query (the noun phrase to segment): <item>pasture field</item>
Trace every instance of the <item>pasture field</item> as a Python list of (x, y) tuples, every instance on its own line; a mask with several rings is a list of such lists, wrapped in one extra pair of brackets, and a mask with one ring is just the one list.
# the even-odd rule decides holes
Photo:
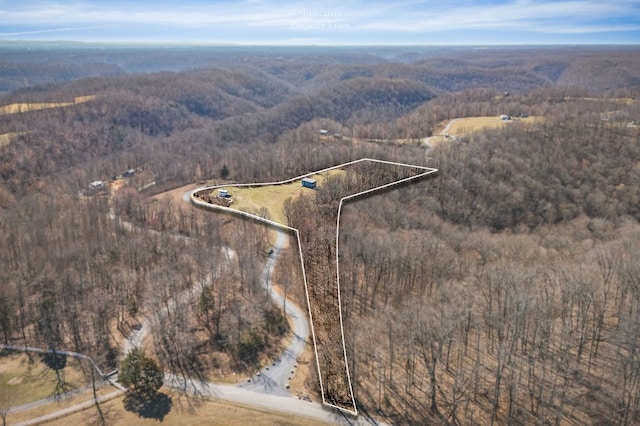
[(23, 132), (9, 132), (11, 133), (0, 134), (0, 147), (2, 147), (9, 144), (14, 137), (19, 135)]
[[(0, 387), (8, 388), (15, 397), (14, 406), (46, 398), (53, 395), (56, 383), (55, 371), (41, 361), (41, 354), (32, 354), (33, 361), (30, 361), (27, 355), (23, 353), (3, 352), (0, 356)], [(66, 382), (74, 389), (86, 384), (78, 360), (68, 357), (67, 364), (62, 370)]]
[(488, 116), (484, 117), (470, 117), (460, 118), (455, 121), (448, 130), (448, 134), (451, 136), (464, 136), (480, 130), (494, 128), (498, 128), (519, 123), (532, 123), (541, 120), (541, 117), (531, 117), (509, 120), (510, 121), (501, 120), (499, 116)]
[[(286, 224), (286, 219), (284, 214), (283, 207), (285, 200), (289, 198), (296, 198), (303, 195), (307, 195), (311, 196), (316, 194), (313, 189), (302, 187), (299, 179), (290, 183), (275, 185), (253, 186), (244, 187), (234, 186), (225, 186), (224, 189), (228, 190), (233, 197), (233, 203), (230, 208), (238, 210), (256, 213), (262, 208), (266, 208), (269, 214), (269, 219), (282, 224)], [(320, 174), (309, 176), (317, 181), (318, 186), (321, 186), (328, 176), (344, 173), (344, 171), (338, 170), (333, 170)], [(217, 196), (217, 188), (212, 194), (212, 196)]]
[(95, 99), (96, 96), (90, 95), (88, 96), (81, 96), (77, 97), (71, 102), (60, 102), (38, 103), (17, 103), (0, 106), (0, 115), (6, 115), (40, 110), (44, 109), (57, 108), (75, 105), (91, 101)]

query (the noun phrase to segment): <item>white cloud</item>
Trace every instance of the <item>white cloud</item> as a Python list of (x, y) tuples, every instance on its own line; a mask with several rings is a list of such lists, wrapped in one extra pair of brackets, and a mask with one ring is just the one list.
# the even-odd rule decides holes
[(98, 26), (72, 27), (66, 27), (56, 28), (37, 30), (26, 31), (8, 32), (0, 32), (0, 37), (12, 37), (28, 35), (45, 34), (49, 33), (64, 32), (83, 31), (87, 30), (102, 29), (111, 27), (113, 26), (109, 26), (102, 25)]
[[(631, 17), (640, 15), (640, 8), (637, 2), (578, 1), (536, 2), (528, 0), (521, 0), (503, 4), (460, 6), (438, 11), (415, 11), (410, 14), (401, 12), (392, 16), (381, 16), (362, 24), (361, 28), (370, 30), (383, 31), (416, 32), (429, 32), (453, 30), (496, 29), (541, 32), (559, 31), (576, 32), (608, 31), (619, 26), (609, 23), (610, 19), (621, 19), (626, 21)], [(618, 27), (635, 29), (638, 25), (625, 23)]]
[[(96, 4), (89, 2), (59, 3), (25, 1), (6, 4), (0, 0), (0, 22), (11, 22), (13, 31), (3, 33), (0, 23), (0, 35), (4, 37), (42, 32), (58, 32), (114, 25), (133, 28), (146, 25), (178, 29), (246, 32), (246, 38), (263, 39), (271, 33), (290, 33), (281, 38), (288, 40), (326, 41), (333, 39), (328, 30), (320, 39), (317, 34), (306, 34), (299, 29), (309, 28), (313, 33), (313, 26), (346, 30), (355, 38), (357, 34), (430, 34), (449, 31), (493, 30), (563, 34), (575, 34), (620, 31), (636, 31), (640, 29), (640, 2), (636, 0), (570, 0), (550, 1), (528, 0), (505, 0), (500, 3), (482, 4), (478, 1), (462, 0), (455, 2), (411, 0), (397, 2), (354, 0), (334, 1), (318, 3), (299, 1), (276, 3), (276, 0), (246, 0), (239, 2), (196, 4), (189, 0), (176, 4), (160, 4), (148, 2), (120, 3), (116, 5)], [(19, 24), (28, 29), (19, 30)]]
[(169, 7), (138, 4), (129, 5), (124, 8), (116, 9), (103, 4), (99, 5), (81, 4), (70, 5), (56, 4), (35, 4), (22, 8), (17, 6), (12, 10), (5, 9), (0, 11), (0, 22), (14, 22), (26, 25), (76, 24), (80, 23), (91, 24), (150, 24), (183, 27), (204, 26), (218, 24), (273, 26), (283, 25), (293, 19), (302, 17), (303, 6), (281, 6), (250, 0), (242, 3), (202, 5), (192, 5), (185, 3), (181, 6), (173, 6)]

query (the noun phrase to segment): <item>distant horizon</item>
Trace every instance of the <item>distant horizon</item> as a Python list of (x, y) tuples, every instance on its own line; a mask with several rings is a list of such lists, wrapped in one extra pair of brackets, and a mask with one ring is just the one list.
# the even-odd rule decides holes
[(117, 0), (108, 4), (95, 0), (61, 0), (54, 2), (39, 0), (26, 0), (19, 2), (6, 2), (0, 10), (0, 41), (172, 44), (208, 44), (254, 46), (476, 46), (634, 45), (640, 44), (640, 0), (463, 0), (450, 4), (432, 0), (407, 0), (391, 3), (380, 0), (332, 0), (319, 4), (296, 0), (251, 0), (206, 2), (202, 0), (183, 0), (179, 5), (165, 0), (142, 0), (133, 4)]
[(586, 48), (593, 47), (640, 47), (640, 43), (564, 43), (524, 43), (502, 44), (270, 44), (203, 41), (140, 41), (130, 40), (96, 41), (69, 40), (23, 39), (9, 40), (0, 38), (0, 46), (12, 44), (16, 45), (21, 44), (82, 45), (120, 46), (143, 47), (163, 46), (174, 47), (254, 47), (277, 48), (441, 48), (445, 47), (481, 49), (504, 48), (559, 48), (582, 47)]

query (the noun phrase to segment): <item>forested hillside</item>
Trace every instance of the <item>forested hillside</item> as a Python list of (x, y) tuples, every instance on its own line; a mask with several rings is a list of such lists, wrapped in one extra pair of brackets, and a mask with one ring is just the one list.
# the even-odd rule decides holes
[[(268, 234), (259, 225), (162, 201), (156, 195), (194, 182), (271, 182), (364, 157), (440, 168), (438, 178), (348, 204), (343, 213), (340, 266), (348, 355), (359, 409), (395, 424), (637, 424), (640, 420), (639, 284), (640, 156), (640, 50), (630, 47), (450, 49), (428, 48), (171, 48), (52, 45), (25, 50), (19, 45), (0, 46), (0, 236), (0, 339), (6, 343), (73, 350), (89, 354), (106, 367), (117, 366), (123, 338), (144, 317), (169, 305), (172, 317), (157, 314), (153, 354), (165, 368), (196, 378), (246, 372), (278, 350), (284, 319), (258, 286), (268, 251)], [(499, 116), (504, 113), (512, 118), (500, 128), (476, 130), (429, 145), (424, 138), (441, 132), (453, 118)], [(293, 249), (279, 261), (277, 275), (301, 281)], [(305, 307), (301, 282), (290, 283), (290, 293)], [(183, 305), (175, 298), (182, 293), (196, 295)], [(313, 393), (315, 380), (306, 381)]]
[[(560, 116), (540, 125), (482, 132), (460, 142), (436, 148), (431, 154), (438, 162), (441, 175), (423, 188), (413, 187), (351, 206), (351, 221), (345, 222), (343, 239), (348, 255), (341, 268), (353, 365), (360, 399), (374, 403), (397, 423), (541, 423), (630, 424), (638, 422), (637, 306), (638, 258), (640, 159), (638, 128)], [(391, 214), (401, 207), (404, 215)]]

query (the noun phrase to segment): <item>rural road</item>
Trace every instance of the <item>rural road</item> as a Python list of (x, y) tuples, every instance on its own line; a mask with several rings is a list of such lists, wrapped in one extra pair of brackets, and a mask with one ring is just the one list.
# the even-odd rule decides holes
[[(292, 303), (287, 302), (285, 313), (291, 320), (293, 335), (291, 341), (278, 359), (239, 385), (239, 387), (252, 391), (283, 396), (291, 396), (288, 384), (297, 367), (297, 358), (303, 351), (309, 337), (309, 325), (305, 313)], [(287, 245), (289, 234), (282, 230), (276, 228), (277, 236), (276, 241), (272, 251), (265, 265), (262, 275), (262, 284), (278, 307), (285, 305), (283, 296), (276, 292), (272, 285), (271, 281), (278, 258), (283, 248)], [(122, 353), (124, 357), (134, 348), (140, 348), (143, 341), (150, 332), (150, 323), (149, 318), (143, 318), (136, 329), (127, 338), (123, 346)], [(191, 292), (185, 291), (176, 296), (178, 303), (184, 303)], [(236, 256), (234, 251), (228, 248), (223, 248), (228, 262)], [(182, 199), (188, 202), (192, 191), (184, 193)]]
[[(89, 408), (95, 405), (95, 401), (92, 399), (75, 405), (32, 419), (17, 423), (13, 426), (21, 426), (40, 425)], [(125, 392), (121, 390), (117, 390), (108, 394), (100, 396), (96, 399), (100, 403), (105, 402), (118, 397)]]
[(456, 118), (449, 121), (443, 130), (436, 135), (434, 135), (422, 139), (423, 143), (427, 146), (427, 152), (432, 146), (432, 141), (440, 138), (446, 136), (449, 132), (453, 124), (459, 120), (459, 118)]
[[(362, 415), (357, 418), (348, 416), (336, 410), (324, 406), (318, 403), (310, 402), (287, 396), (267, 394), (231, 385), (190, 382), (187, 386), (186, 391), (195, 391), (202, 395), (216, 399), (225, 400), (248, 406), (301, 416), (340, 425), (384, 425)], [(164, 381), (167, 386), (185, 388), (184, 382), (179, 378), (165, 373)], [(251, 419), (245, 419), (248, 424)]]
[[(276, 292), (271, 281), (279, 255), (288, 243), (289, 233), (275, 228), (277, 239), (262, 272), (262, 284), (278, 307), (286, 306), (285, 313), (290, 320), (292, 331), (292, 337), (290, 342), (278, 359), (238, 385), (239, 388), (250, 391), (292, 398), (288, 388), (288, 384), (296, 370), (298, 356), (302, 354), (309, 337), (310, 331), (306, 314), (299, 308), (289, 301), (285, 304), (283, 296)], [(133, 348), (140, 348), (144, 339), (149, 335), (151, 327), (150, 318), (142, 318), (139, 325), (127, 338), (122, 349), (122, 355), (126, 356)], [(184, 291), (174, 297), (178, 304), (186, 303), (188, 298), (192, 293), (188, 291)], [(228, 248), (221, 248), (228, 261), (235, 257), (236, 253)], [(171, 381), (174, 385), (181, 384), (177, 387), (184, 388), (184, 382), (174, 377)], [(183, 200), (189, 202), (192, 190), (183, 195)], [(208, 386), (216, 386), (209, 382)]]
[(449, 121), (445, 127), (440, 133), (439, 135), (444, 136), (447, 134), (454, 123), (460, 119), (456, 118)]
[[(302, 416), (335, 424), (348, 425), (383, 425), (363, 415), (355, 418), (317, 403), (302, 400), (292, 397), (286, 386), (297, 368), (297, 358), (303, 351), (309, 337), (309, 326), (306, 315), (302, 310), (289, 301), (285, 304), (284, 298), (274, 290), (271, 281), (277, 260), (289, 237), (288, 233), (282, 230), (277, 230), (277, 239), (263, 271), (263, 284), (277, 306), (286, 306), (285, 313), (291, 320), (293, 335), (289, 344), (284, 350), (279, 359), (246, 381), (237, 386), (191, 381), (186, 382), (182, 378), (166, 373), (164, 377), (165, 385), (185, 390), (190, 386), (202, 395), (255, 407)], [(134, 332), (129, 335), (122, 348), (123, 356), (135, 347), (139, 348), (150, 331), (150, 321), (145, 317)], [(89, 407), (96, 403), (90, 400), (20, 424), (35, 424), (61, 417)], [(100, 402), (119, 396), (125, 389), (114, 380), (118, 376), (110, 377), (109, 382), (119, 389), (107, 395), (100, 397)], [(46, 399), (15, 408), (11, 411), (25, 410), (29, 406), (40, 406), (52, 402)], [(229, 261), (237, 254), (233, 250), (221, 248)], [(177, 303), (183, 303), (189, 295), (186, 291), (177, 295)], [(86, 355), (60, 351), (68, 355), (89, 359)], [(44, 352), (40, 349), (28, 348), (35, 351)], [(183, 199), (189, 200), (189, 192)], [(15, 348), (22, 351), (26, 348)]]
[[(288, 383), (297, 369), (297, 358), (303, 352), (309, 336), (309, 326), (306, 316), (297, 306), (289, 302), (286, 306), (285, 314), (291, 319), (293, 336), (291, 341), (278, 360), (267, 366), (239, 386), (249, 390), (277, 395), (289, 396)], [(264, 269), (262, 283), (278, 307), (285, 305), (283, 296), (276, 292), (272, 285), (271, 280), (277, 259), (281, 251), (285, 246), (289, 236), (286, 232), (278, 229), (276, 243)]]

